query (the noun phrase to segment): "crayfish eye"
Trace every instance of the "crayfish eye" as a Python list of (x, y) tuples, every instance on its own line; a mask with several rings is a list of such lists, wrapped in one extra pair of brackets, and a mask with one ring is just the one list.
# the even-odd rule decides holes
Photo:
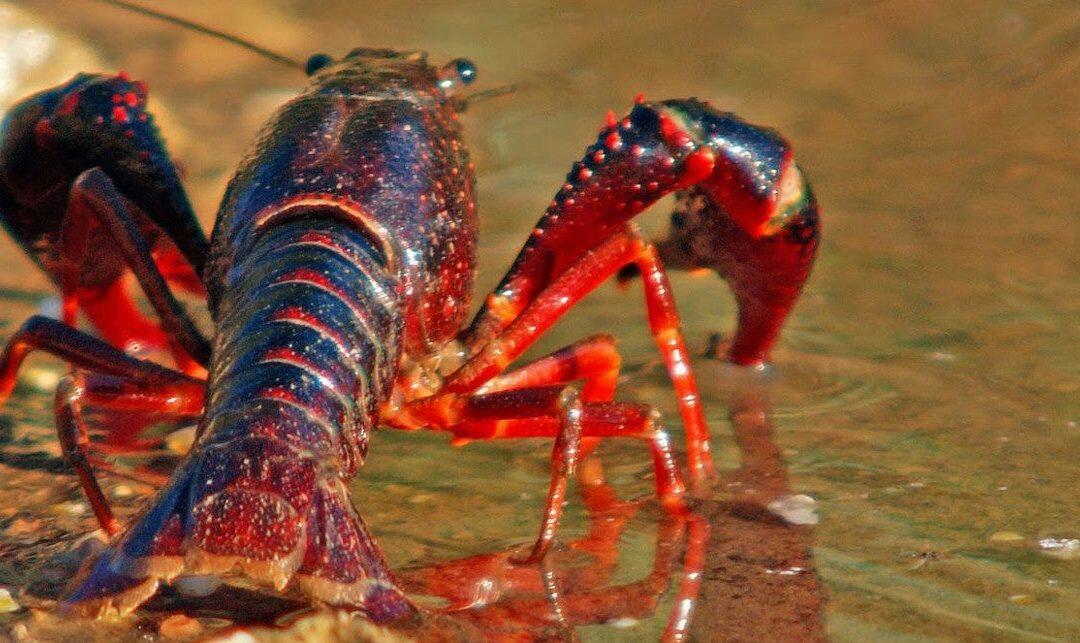
[(307, 61), (305, 67), (305, 73), (310, 76), (333, 62), (333, 60), (328, 54), (318, 53), (311, 56)]
[(461, 58), (450, 61), (438, 71), (438, 86), (446, 96), (450, 96), (463, 86), (468, 85), (475, 81), (477, 73), (477, 67), (469, 60)]
[(450, 63), (454, 68), (461, 83), (467, 85), (475, 81), (477, 70), (476, 66), (472, 61), (462, 58), (454, 60)]

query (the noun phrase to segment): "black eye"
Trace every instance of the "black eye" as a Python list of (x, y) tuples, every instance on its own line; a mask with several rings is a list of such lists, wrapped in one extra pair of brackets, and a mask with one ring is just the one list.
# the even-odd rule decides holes
[(461, 83), (466, 85), (470, 84), (476, 79), (477, 69), (474, 63), (468, 59), (460, 58), (451, 62)]
[(307, 61), (305, 67), (306, 74), (310, 76), (333, 62), (332, 58), (326, 54), (319, 53), (311, 56)]

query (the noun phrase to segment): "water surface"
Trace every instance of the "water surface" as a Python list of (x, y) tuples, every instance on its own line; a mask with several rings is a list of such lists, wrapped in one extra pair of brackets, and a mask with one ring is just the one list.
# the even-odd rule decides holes
[[(543, 2), (196, 2), (157, 3), (193, 19), (227, 28), (299, 57), (318, 51), (339, 55), (358, 45), (425, 49), (437, 60), (466, 55), (479, 65), (481, 85), (516, 84), (515, 94), (475, 105), (463, 118), (478, 173), (482, 225), (481, 288), (493, 285), (609, 109), (624, 111), (639, 91), (651, 98), (697, 96), (786, 133), (823, 206), (824, 239), (815, 271), (776, 352), (773, 376), (750, 384), (715, 360), (697, 362), (724, 482), (739, 482), (740, 451), (733, 437), (748, 386), (786, 469), (787, 490), (815, 498), (820, 522), (783, 546), (811, 550), (821, 592), (810, 569), (788, 577), (825, 606), (821, 622), (831, 638), (1066, 640), (1080, 639), (1080, 561), (1047, 555), (1047, 541), (1080, 538), (1077, 464), (1080, 460), (1080, 283), (1078, 207), (1080, 196), (1080, 13), (1071, 2), (765, 2), (750, 8), (732, 3), (611, 1), (553, 7)], [(110, 9), (27, 1), (38, 17), (88, 45), (107, 70), (125, 69), (149, 82), (198, 211), (208, 225), (231, 169), (269, 112), (301, 85), (296, 74), (221, 43)], [(355, 488), (356, 500), (395, 567), (423, 565), (520, 545), (532, 536), (547, 483), (547, 443), (448, 446), (443, 437), (380, 434)], [(63, 580), (33, 577), (33, 563), (65, 550), (93, 525), (51, 436), (51, 394), (27, 383), (6, 409), (0, 465), (7, 497), (0, 515), (0, 584), (46, 594)], [(677, 431), (673, 399), (648, 338), (639, 293), (606, 286), (582, 304), (536, 348), (539, 353), (600, 330), (617, 334), (628, 366), (620, 397), (657, 404)], [(714, 521), (711, 568), (693, 634), (701, 639), (749, 632), (761, 604), (756, 577), (745, 581), (750, 598), (734, 599), (716, 533), (736, 542), (772, 532), (707, 505), (700, 511)], [(673, 277), (689, 341), (702, 350), (709, 332), (732, 329), (734, 304), (717, 278)], [(7, 239), (0, 242), (0, 335), (8, 336), (51, 290)], [(627, 498), (650, 491), (650, 465), (640, 444), (612, 442), (602, 452), (617, 494)], [(658, 515), (647, 511), (634, 518), (620, 542), (617, 582), (641, 578), (651, 566)], [(578, 628), (583, 639), (610, 640), (654, 636), (663, 628), (673, 596), (669, 589), (651, 618)], [(575, 500), (563, 538), (581, 537), (588, 526)], [(726, 506), (743, 491), (722, 483), (711, 502)], [(662, 230), (666, 211), (660, 206), (642, 220), (646, 230)], [(22, 612), (4, 621), (47, 627)], [(35, 358), (39, 372), (61, 372), (58, 364)], [(126, 512), (139, 506), (134, 497), (118, 500)]]

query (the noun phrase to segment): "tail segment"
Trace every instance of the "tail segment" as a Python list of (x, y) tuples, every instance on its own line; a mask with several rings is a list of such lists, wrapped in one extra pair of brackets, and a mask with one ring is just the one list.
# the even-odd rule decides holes
[(317, 460), (299, 454), (281, 441), (254, 436), (205, 448), (190, 458), (131, 529), (105, 551), (66, 603), (78, 611), (98, 616), (129, 613), (153, 595), (160, 584), (183, 574), (225, 575), (236, 572), (280, 590), (293, 583), (317, 601), (360, 608), (375, 622), (394, 620), (415, 610), (394, 583), (376, 543), (351, 504), (344, 484), (339, 477), (322, 475)]

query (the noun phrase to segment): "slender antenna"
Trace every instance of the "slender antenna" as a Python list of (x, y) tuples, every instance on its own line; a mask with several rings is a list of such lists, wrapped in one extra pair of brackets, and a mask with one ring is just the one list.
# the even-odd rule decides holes
[(304, 71), (305, 65), (298, 61), (260, 46), (240, 37), (175, 16), (157, 11), (125, 0), (92, 0), (99, 3), (113, 6), (147, 16), (216, 38), (226, 41), (281, 64)]
[(515, 84), (509, 84), (470, 93), (462, 96), (455, 96), (451, 99), (456, 110), (460, 112), (464, 112), (473, 104), (513, 93), (521, 87)]
[(471, 93), (462, 97), (465, 102), (471, 104), (514, 93), (520, 88), (515, 84), (507, 84)]

